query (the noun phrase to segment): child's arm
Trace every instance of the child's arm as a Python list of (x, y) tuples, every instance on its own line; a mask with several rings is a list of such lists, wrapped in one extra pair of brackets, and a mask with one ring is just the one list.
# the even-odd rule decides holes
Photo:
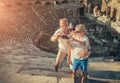
[(88, 49), (88, 54), (86, 55), (90, 56), (91, 54), (91, 49)]
[(88, 53), (88, 56), (92, 55), (91, 54), (91, 47), (89, 41), (89, 39), (88, 39), (86, 44)]
[(85, 46), (86, 44), (87, 43), (74, 39), (76, 38), (72, 38), (72, 41), (78, 42), (81, 46)]

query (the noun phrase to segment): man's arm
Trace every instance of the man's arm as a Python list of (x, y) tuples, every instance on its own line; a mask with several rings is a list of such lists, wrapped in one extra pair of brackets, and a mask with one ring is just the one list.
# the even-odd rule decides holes
[(60, 37), (62, 36), (60, 35), (54, 35), (51, 37), (51, 41), (54, 42)]

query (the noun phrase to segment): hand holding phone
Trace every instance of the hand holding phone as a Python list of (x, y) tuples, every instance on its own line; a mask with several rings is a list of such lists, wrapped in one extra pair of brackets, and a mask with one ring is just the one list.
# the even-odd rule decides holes
[(62, 38), (65, 39), (69, 39), (66, 35), (62, 35)]

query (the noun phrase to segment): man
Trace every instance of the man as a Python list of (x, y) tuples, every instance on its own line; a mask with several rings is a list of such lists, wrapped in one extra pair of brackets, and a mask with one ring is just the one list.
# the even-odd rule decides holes
[(58, 72), (58, 68), (61, 63), (66, 55), (67, 55), (68, 43), (69, 35), (68, 24), (68, 20), (65, 18), (63, 18), (59, 20), (60, 29), (59, 27), (58, 31), (57, 29), (51, 38), (51, 41), (54, 42), (57, 40), (58, 40), (58, 44), (59, 48), (55, 63), (55, 68), (56, 72)]

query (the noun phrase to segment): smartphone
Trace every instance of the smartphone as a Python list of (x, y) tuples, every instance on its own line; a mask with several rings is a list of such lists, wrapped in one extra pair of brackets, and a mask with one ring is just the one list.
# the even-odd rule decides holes
[(62, 38), (65, 39), (70, 39), (65, 35), (63, 35)]

